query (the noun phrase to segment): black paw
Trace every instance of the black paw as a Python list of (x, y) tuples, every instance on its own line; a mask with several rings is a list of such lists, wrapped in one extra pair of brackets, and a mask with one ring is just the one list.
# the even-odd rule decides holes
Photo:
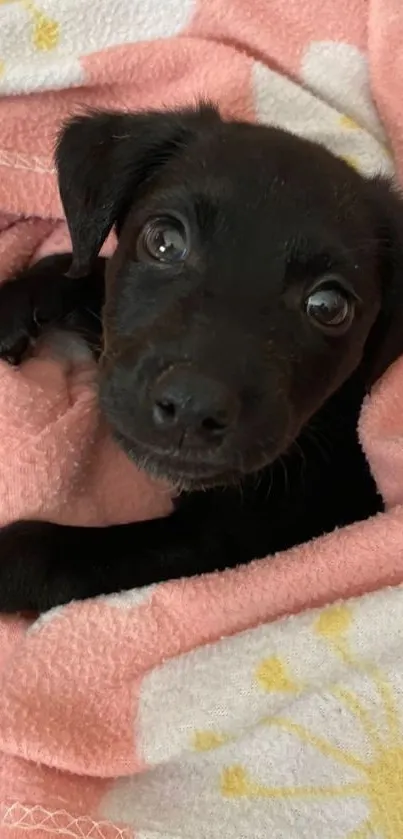
[(29, 611), (37, 612), (48, 608), (54, 604), (48, 599), (48, 582), (53, 563), (57, 563), (57, 526), (39, 521), (20, 521), (0, 529), (0, 612), (11, 613)]
[(12, 613), (17, 612), (43, 612), (76, 599), (83, 599), (102, 593), (104, 585), (103, 574), (97, 570), (102, 561), (93, 560), (94, 554), (99, 554), (99, 542), (105, 542), (104, 529), (94, 528), (95, 535), (99, 534), (100, 538), (94, 542), (92, 535), (92, 528), (77, 528), (39, 521), (20, 521), (0, 529), (0, 612)]
[(60, 254), (45, 258), (19, 275), (16, 279), (5, 282), (0, 288), (0, 357), (12, 364), (19, 364), (35, 343), (43, 331), (50, 325), (56, 322), (65, 314), (66, 309), (65, 290), (71, 286), (71, 281), (66, 279), (63, 272), (67, 271), (71, 260), (69, 255)]
[(38, 325), (36, 321), (35, 308), (32, 303), (29, 293), (23, 281), (16, 280), (4, 283), (0, 288), (0, 357), (12, 364), (19, 364), (28, 351), (38, 334)]

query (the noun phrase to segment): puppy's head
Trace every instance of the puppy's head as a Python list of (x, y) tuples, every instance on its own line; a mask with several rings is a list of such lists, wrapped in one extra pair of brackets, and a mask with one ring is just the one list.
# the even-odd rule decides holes
[(101, 393), (102, 407), (118, 439), (132, 457), (172, 480), (190, 486), (226, 482), (240, 473), (258, 470), (284, 452), (297, 437), (302, 427), (359, 367), (365, 366), (369, 385), (403, 350), (403, 332), (400, 311), (403, 295), (403, 214), (399, 200), (385, 183), (365, 182), (356, 172), (322, 148), (273, 128), (224, 121), (209, 107), (187, 112), (139, 114), (100, 114), (77, 118), (64, 129), (57, 151), (60, 190), (73, 242), (73, 275), (86, 276), (112, 226), (120, 241), (107, 270)]

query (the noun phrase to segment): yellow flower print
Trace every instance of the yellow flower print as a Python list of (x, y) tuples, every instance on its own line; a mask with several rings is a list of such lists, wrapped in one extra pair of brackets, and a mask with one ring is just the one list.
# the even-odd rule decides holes
[(348, 166), (358, 172), (359, 172), (360, 167), (360, 163), (358, 158), (352, 155), (343, 155), (341, 158)]
[(352, 618), (351, 611), (346, 605), (342, 604), (328, 608), (321, 612), (313, 628), (317, 634), (332, 641), (342, 638), (349, 629), (352, 623)]
[(60, 27), (57, 21), (49, 17), (41, 11), (33, 0), (0, 0), (0, 5), (7, 5), (10, 3), (20, 3), (21, 7), (27, 12), (32, 22), (32, 33), (31, 37), (34, 48), (38, 51), (44, 52), (53, 50), (58, 46), (60, 39)]
[(360, 130), (360, 125), (353, 119), (347, 115), (342, 115), (340, 118), (339, 123), (341, 127), (347, 130), (353, 131), (356, 130)]
[(37, 8), (32, 0), (21, 0), (22, 5), (30, 15), (33, 24), (32, 41), (35, 48), (39, 51), (49, 51), (57, 47), (60, 39), (60, 27), (57, 21), (50, 18)]
[(231, 738), (224, 734), (207, 730), (205, 731), (196, 731), (193, 737), (193, 742), (192, 744), (195, 751), (200, 752), (211, 751), (230, 742)]
[(273, 656), (261, 662), (256, 672), (256, 681), (263, 690), (277, 692), (298, 693), (299, 688), (296, 682), (294, 682), (288, 673), (285, 665), (278, 657)]
[[(331, 689), (331, 693), (359, 724), (369, 745), (370, 756), (366, 760), (347, 749), (343, 748), (312, 732), (308, 728), (285, 717), (274, 716), (261, 722), (287, 732), (298, 739), (302, 746), (307, 745), (328, 758), (355, 771), (358, 781), (320, 786), (303, 785), (271, 787), (256, 781), (242, 765), (236, 764), (223, 768), (220, 779), (220, 787), (223, 797), (255, 799), (317, 801), (358, 797), (368, 802), (368, 816), (358, 828), (346, 835), (346, 839), (370, 839), (375, 835), (384, 839), (403, 839), (403, 736), (400, 719), (393, 688), (385, 674), (377, 667), (355, 655), (349, 642), (348, 634), (354, 622), (353, 611), (347, 606), (335, 606), (322, 611), (313, 626), (313, 631), (347, 667), (366, 675), (374, 687), (386, 721), (386, 731), (381, 730), (376, 720), (370, 700), (361, 697), (352, 690), (336, 685)], [(266, 685), (261, 675), (268, 663), (262, 662), (256, 671), (255, 678), (261, 688)], [(274, 669), (267, 672), (286, 673), (285, 666), (278, 662)], [(288, 673), (285, 679), (277, 679), (277, 685), (283, 681), (286, 693), (288, 682), (293, 683)], [(268, 679), (266, 689), (273, 692), (273, 680)]]

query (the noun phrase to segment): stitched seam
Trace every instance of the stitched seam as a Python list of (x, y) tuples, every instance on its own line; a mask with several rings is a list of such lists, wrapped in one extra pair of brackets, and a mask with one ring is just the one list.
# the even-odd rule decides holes
[(86, 816), (74, 816), (64, 809), (50, 811), (39, 805), (28, 806), (15, 801), (7, 805), (6, 803), (1, 822), (5, 827), (16, 828), (27, 831), (41, 830), (47, 832), (51, 835), (57, 835), (69, 837), (73, 839), (111, 839), (132, 839), (132, 832), (126, 828), (120, 827), (108, 821), (96, 821)]

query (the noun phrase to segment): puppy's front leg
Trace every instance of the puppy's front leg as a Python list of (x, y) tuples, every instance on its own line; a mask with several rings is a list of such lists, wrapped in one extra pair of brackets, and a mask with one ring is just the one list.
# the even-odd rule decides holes
[(145, 522), (101, 528), (79, 528), (40, 522), (19, 522), (0, 530), (0, 612), (43, 611), (75, 599), (82, 599), (148, 585), (157, 582), (225, 568), (242, 560), (236, 538), (232, 532), (220, 528), (217, 522), (190, 515), (187, 504), (185, 513), (180, 508), (169, 517)]

